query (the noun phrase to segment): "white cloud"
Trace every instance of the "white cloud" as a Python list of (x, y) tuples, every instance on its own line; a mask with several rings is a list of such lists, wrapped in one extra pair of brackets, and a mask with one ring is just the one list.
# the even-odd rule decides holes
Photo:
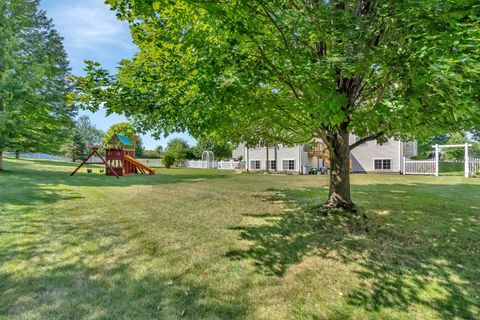
[(117, 20), (114, 12), (110, 11), (108, 7), (100, 0), (87, 0), (85, 1), (65, 1), (59, 2), (55, 5), (50, 0), (50, 7), (47, 12), (48, 16), (52, 17), (57, 28), (61, 33), (65, 39), (65, 45), (72, 48), (76, 48), (89, 49), (99, 45), (115, 43), (128, 47), (131, 46), (131, 42), (127, 25)]
[(47, 11), (47, 16), (53, 19), (56, 28), (64, 38), (64, 45), (70, 60), (74, 74), (83, 74), (84, 62), (85, 59), (97, 61), (102, 63), (103, 67), (115, 72), (119, 61), (124, 58), (131, 58), (136, 51), (136, 48), (132, 41), (127, 23), (117, 20), (114, 12), (109, 10), (109, 7), (100, 0), (42, 0), (40, 4), (41, 8)]

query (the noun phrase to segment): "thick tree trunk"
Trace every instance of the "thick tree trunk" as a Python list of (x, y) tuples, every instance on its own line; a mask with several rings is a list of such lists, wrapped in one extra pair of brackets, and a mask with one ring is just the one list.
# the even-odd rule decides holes
[(0, 171), (2, 171), (4, 169), (3, 164), (3, 150), (0, 150)]
[(15, 151), (15, 157), (17, 160), (20, 159), (20, 151)]
[(330, 174), (329, 197), (323, 206), (327, 209), (341, 209), (349, 211), (355, 211), (355, 206), (351, 200), (350, 187), (350, 164), (349, 135), (347, 128), (345, 127), (334, 133), (328, 135), (327, 139), (331, 147), (330, 154)]

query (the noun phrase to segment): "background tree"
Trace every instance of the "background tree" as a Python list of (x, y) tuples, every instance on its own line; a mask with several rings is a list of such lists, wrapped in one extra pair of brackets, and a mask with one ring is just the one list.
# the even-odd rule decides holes
[(92, 123), (87, 115), (83, 115), (78, 118), (75, 123), (76, 130), (81, 137), (85, 141), (86, 145), (92, 146), (95, 145), (101, 145), (104, 133), (103, 131), (99, 129)]
[(159, 157), (161, 157), (164, 151), (163, 147), (164, 146), (160, 145), (156, 147), (155, 150), (158, 154)]
[(149, 150), (145, 149), (147, 150), (143, 150), (142, 158), (151, 159), (159, 159), (160, 157), (159, 153), (155, 150)]
[(216, 159), (220, 159), (231, 158), (232, 154), (232, 147), (231, 143), (225, 142), (219, 142), (213, 138), (199, 138), (197, 142), (196, 146), (192, 148), (192, 153), (196, 159), (201, 159), (202, 155), (204, 151), (208, 150), (213, 152)]
[(480, 129), (476, 128), (475, 128), (470, 132), (472, 133), (472, 137), (474, 141), (480, 142)]
[(67, 79), (69, 75), (68, 61), (62, 43), (62, 39), (53, 26), (51, 20), (46, 17), (45, 12), (38, 10), (38, 1), (32, 0), (5, 0), (0, 2), (0, 171), (3, 167), (2, 152), (7, 149), (15, 151), (39, 151), (53, 153), (58, 152), (70, 134), (73, 123), (71, 119), (75, 112), (75, 108), (67, 106), (67, 95), (70, 89)]
[[(446, 160), (455, 160), (460, 161), (465, 159), (465, 152), (463, 148), (444, 148), (446, 149), (442, 150), (443, 156)], [(467, 136), (465, 132), (455, 132), (449, 136), (447, 141), (446, 144), (464, 144), (468, 141)]]
[(115, 134), (117, 134), (124, 135), (128, 137), (132, 143), (136, 144), (136, 140), (139, 138), (135, 129), (130, 123), (126, 122), (121, 122), (123, 123), (119, 123), (111, 125), (108, 130), (104, 133), (102, 141), (104, 145), (108, 145), (108, 144)]
[(179, 138), (175, 138), (170, 141), (169, 142), (165, 151), (164, 156), (164, 164), (165, 162), (165, 157), (174, 159), (175, 166), (179, 166), (181, 162), (185, 160), (189, 154), (190, 150), (190, 148), (188, 144), (184, 139)]
[(75, 132), (68, 144), (66, 144), (64, 149), (64, 153), (66, 156), (71, 158), (74, 163), (77, 160), (82, 160), (85, 158), (86, 154), (86, 143), (81, 133), (76, 130), (75, 131)]
[[(480, 119), (478, 104), (479, 96), (480, 53), (477, 49), (480, 30), (478, 23), (480, 9), (475, 0), (419, 1), (410, 0), (385, 2), (364, 0), (346, 1), (286, 0), (268, 1), (223, 1), (159, 0), (155, 1), (107, 0), (120, 18), (130, 22), (133, 39), (139, 50), (133, 59), (123, 60), (117, 76), (111, 76), (96, 63), (87, 63), (87, 76), (76, 79), (78, 99), (95, 110), (101, 103), (112, 112), (124, 113), (143, 129), (159, 134), (187, 130), (195, 137), (210, 134), (218, 134), (235, 143), (257, 122), (268, 127), (270, 138), (291, 143), (310, 141), (311, 137), (321, 138), (329, 148), (331, 166), (329, 198), (325, 204), (326, 208), (355, 209), (350, 194), (349, 161), (350, 150), (365, 142), (390, 136), (400, 136), (403, 140), (457, 130), (470, 130)], [(365, 138), (349, 146), (349, 132)], [(259, 144), (265, 137), (257, 136)]]
[(473, 146), (469, 147), (469, 157), (472, 158), (476, 159), (480, 159), (480, 141), (477, 141), (473, 140), (469, 142), (469, 143)]
[(434, 157), (434, 149), (432, 146), (436, 144), (442, 145), (447, 143), (449, 136), (448, 134), (437, 134), (432, 136), (424, 138), (423, 139), (418, 141), (418, 154), (417, 158), (421, 159), (425, 159), (429, 157)]
[(136, 158), (141, 158), (143, 156), (145, 149), (143, 145), (143, 142), (140, 136), (137, 135), (136, 138), (135, 154)]

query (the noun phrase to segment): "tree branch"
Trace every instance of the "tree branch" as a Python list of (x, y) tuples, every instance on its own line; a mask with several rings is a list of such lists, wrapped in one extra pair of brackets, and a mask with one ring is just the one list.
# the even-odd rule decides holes
[(365, 137), (354, 143), (349, 147), (350, 151), (354, 149), (356, 147), (360, 145), (369, 141), (377, 139), (383, 135), (384, 135), (384, 132), (379, 132), (379, 133)]

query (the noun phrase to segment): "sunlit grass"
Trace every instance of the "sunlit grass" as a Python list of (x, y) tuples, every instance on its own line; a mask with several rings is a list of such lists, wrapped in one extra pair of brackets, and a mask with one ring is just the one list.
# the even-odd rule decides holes
[(480, 179), (465, 179), (461, 177), (418, 177), (358, 175), (352, 177), (354, 199), (369, 221), (341, 214), (324, 216), (319, 206), (328, 192), (326, 176), (283, 176), (248, 174), (236, 175), (226, 171), (183, 169), (160, 169), (156, 176), (135, 175), (116, 179), (98, 173), (86, 174), (84, 169), (74, 178), (67, 175), (73, 168), (72, 164), (52, 161), (6, 160), (7, 171), (0, 174), (0, 318), (9, 319), (178, 319), (474, 319), (480, 317), (480, 210)]

